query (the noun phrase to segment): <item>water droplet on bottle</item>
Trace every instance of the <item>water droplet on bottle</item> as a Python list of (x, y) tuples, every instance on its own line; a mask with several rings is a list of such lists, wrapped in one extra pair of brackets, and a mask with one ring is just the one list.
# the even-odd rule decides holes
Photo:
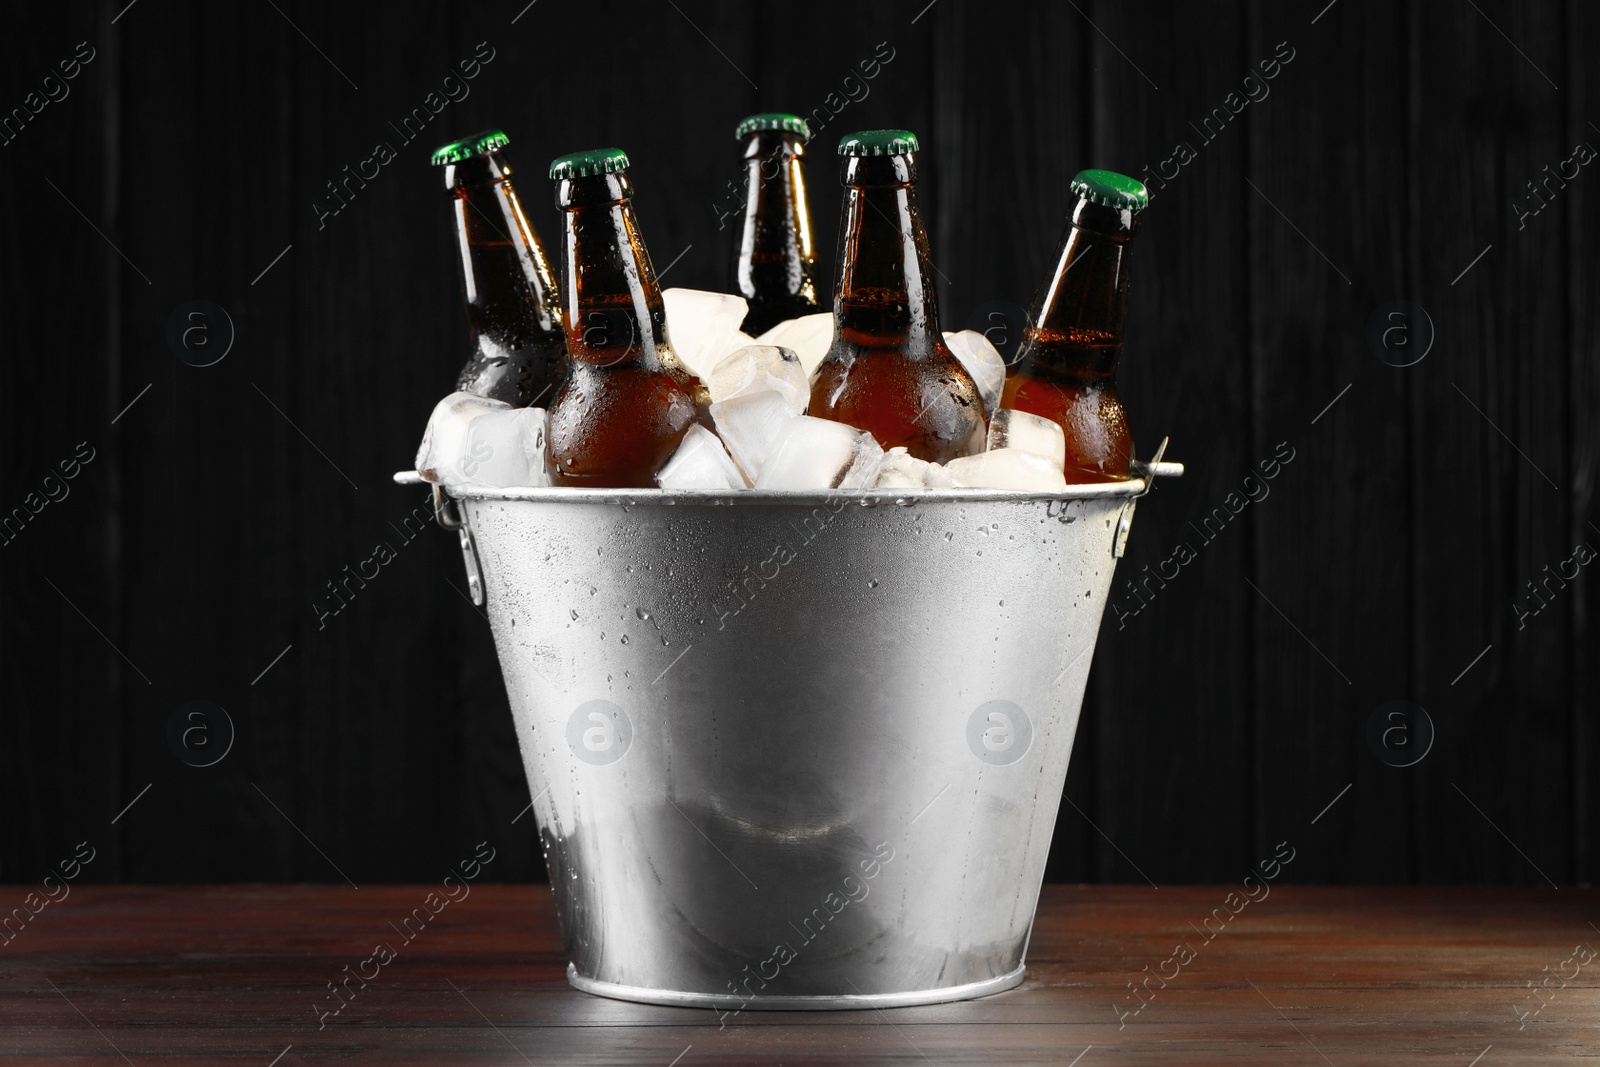
[(876, 579), (871, 579), (867, 582), (868, 588), (876, 588), (879, 584)]
[(620, 643), (625, 645), (629, 643), (629, 636), (625, 634), (620, 637)]
[(571, 609), (570, 612), (571, 619), (575, 621), (579, 618), (579, 615), (575, 609)]
[(649, 612), (645, 611), (642, 607), (636, 609), (636, 615), (641, 620), (647, 620), (651, 617)]

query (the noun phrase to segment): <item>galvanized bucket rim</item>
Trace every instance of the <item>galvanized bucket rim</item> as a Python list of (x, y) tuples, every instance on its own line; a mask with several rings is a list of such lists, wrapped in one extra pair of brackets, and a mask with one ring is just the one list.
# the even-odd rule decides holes
[(1184, 464), (1162, 461), (1168, 442), (1163, 438), (1151, 461), (1132, 461), (1134, 476), (1117, 481), (1066, 485), (1062, 490), (1032, 491), (978, 488), (885, 490), (880, 488), (807, 490), (670, 490), (655, 488), (582, 488), (563, 486), (498, 488), (471, 486), (446, 487), (425, 480), (418, 471), (399, 471), (392, 476), (397, 485), (431, 485), (437, 493), (455, 500), (488, 501), (527, 501), (561, 503), (644, 504), (781, 505), (807, 507), (834, 503), (843, 498), (870, 506), (885, 501), (904, 506), (922, 503), (975, 503), (1000, 501), (1037, 502), (1141, 497), (1149, 492), (1157, 478), (1182, 476)]
[(742, 490), (593, 489), (561, 486), (504, 488), (458, 487), (445, 489), (446, 494), (458, 500), (677, 505), (684, 504), (813, 506), (847, 500), (870, 503), (971, 503), (1001, 501), (1047, 501), (1134, 497), (1146, 491), (1146, 478), (1130, 478), (1119, 482), (1070, 485), (1060, 491), (1028, 491), (970, 488), (928, 490), (924, 489)]

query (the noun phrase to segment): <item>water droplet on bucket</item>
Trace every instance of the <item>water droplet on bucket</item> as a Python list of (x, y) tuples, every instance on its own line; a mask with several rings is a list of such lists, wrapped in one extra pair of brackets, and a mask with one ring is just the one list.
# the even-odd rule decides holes
[(867, 581), (868, 588), (876, 588), (879, 584), (876, 579), (871, 579)]
[(943, 536), (944, 541), (948, 542), (952, 540), (953, 534), (947, 531)]
[(647, 620), (651, 617), (649, 612), (645, 611), (642, 607), (636, 609), (636, 615), (641, 620)]
[(570, 614), (571, 618), (575, 621), (579, 618), (579, 615), (575, 609), (571, 609)]
[(625, 645), (629, 643), (629, 636), (625, 634), (620, 637), (620, 642)]

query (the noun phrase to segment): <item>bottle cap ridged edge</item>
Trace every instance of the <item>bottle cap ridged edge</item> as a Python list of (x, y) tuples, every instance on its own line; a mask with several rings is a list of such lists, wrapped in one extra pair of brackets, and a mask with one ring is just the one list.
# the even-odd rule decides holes
[(810, 129), (803, 118), (789, 113), (760, 113), (746, 117), (736, 126), (735, 138), (742, 138), (753, 132), (768, 130), (779, 130), (799, 135), (804, 140), (810, 140)]
[(1070, 188), (1074, 194), (1093, 203), (1110, 208), (1139, 212), (1148, 206), (1148, 193), (1145, 186), (1136, 179), (1114, 171), (1095, 169), (1086, 169), (1078, 173), (1071, 181)]
[(921, 150), (915, 134), (908, 130), (896, 129), (862, 131), (846, 135), (839, 141), (838, 154), (842, 156), (892, 156), (909, 154)]
[(549, 178), (559, 180), (613, 173), (628, 168), (630, 164), (627, 154), (619, 148), (605, 148), (581, 151), (558, 157), (550, 163)]
[(496, 129), (485, 131), (445, 144), (434, 151), (431, 158), (432, 165), (444, 165), (460, 162), (469, 158), (495, 151), (509, 144), (509, 137), (501, 130)]

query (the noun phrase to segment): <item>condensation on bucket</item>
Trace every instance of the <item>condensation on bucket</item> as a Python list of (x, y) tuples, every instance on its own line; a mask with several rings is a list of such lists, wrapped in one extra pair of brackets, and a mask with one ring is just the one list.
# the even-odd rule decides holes
[(1018, 983), (1097, 631), (1139, 481), (1073, 489), (1067, 498), (967, 490), (903, 497), (508, 490), (464, 498), (575, 986), (624, 999), (736, 1009), (861, 1007), (934, 1002), (990, 993)]

